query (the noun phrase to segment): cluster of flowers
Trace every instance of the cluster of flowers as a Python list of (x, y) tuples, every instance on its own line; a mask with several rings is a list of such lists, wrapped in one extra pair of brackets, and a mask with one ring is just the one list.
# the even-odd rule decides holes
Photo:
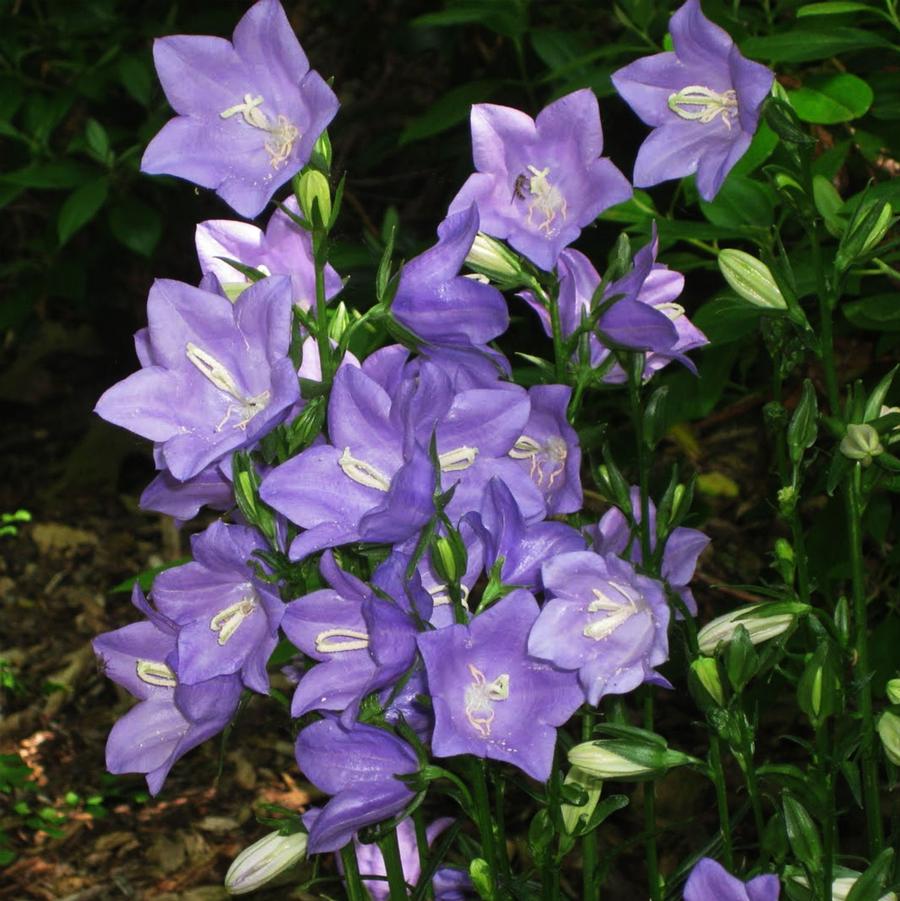
[[(296, 757), (303, 774), (330, 799), (304, 816), (310, 853), (340, 850), (365, 826), (402, 814), (416, 794), (410, 780), (426, 759), (464, 755), (505, 761), (540, 782), (550, 778), (558, 729), (581, 707), (646, 683), (669, 684), (655, 669), (668, 658), (669, 593), (695, 614), (689, 583), (707, 537), (682, 526), (667, 535), (656, 579), (646, 575), (635, 527), (642, 515), (637, 488), (629, 510), (610, 509), (598, 523), (574, 527), (582, 508), (581, 448), (567, 417), (572, 388), (561, 384), (515, 385), (508, 360), (491, 345), (509, 325), (506, 299), (487, 278), (459, 275), (466, 259), (476, 271), (512, 276), (539, 270), (550, 278), (521, 281), (522, 294), (550, 335), (562, 341), (584, 334), (579, 356), (608, 384), (626, 381), (623, 351), (643, 361), (643, 379), (707, 342), (677, 302), (684, 278), (656, 261), (656, 234), (618, 278), (606, 284), (587, 257), (569, 246), (603, 210), (632, 196), (628, 179), (604, 156), (597, 100), (583, 89), (553, 102), (534, 119), (517, 110), (489, 104), (472, 108), (475, 171), (453, 200), (434, 246), (402, 267), (386, 315), (407, 342), (382, 347), (362, 361), (304, 326), (324, 328), (324, 305), (342, 290), (341, 278), (314, 254), (315, 216), (292, 196), (273, 214), (265, 231), (244, 222), (211, 221), (197, 227), (200, 287), (160, 279), (148, 295), (148, 327), (135, 336), (141, 369), (102, 395), (99, 415), (152, 441), (159, 473), (140, 499), (143, 507), (189, 521), (205, 506), (231, 514), (192, 538), (193, 561), (158, 574), (149, 601), (137, 586), (132, 599), (146, 619), (96, 638), (94, 645), (108, 675), (141, 701), (110, 732), (106, 761), (111, 772), (143, 772), (155, 794), (178, 758), (228, 725), (244, 691), (268, 692), (267, 661), (283, 635), (302, 655), (291, 716), (320, 715), (297, 734)], [(242, 216), (253, 217), (306, 165), (339, 104), (332, 90), (310, 67), (277, 0), (259, 0), (238, 24), (232, 40), (178, 35), (156, 41), (154, 61), (176, 114), (145, 151), (143, 171), (174, 174), (213, 189)], [(653, 129), (638, 156), (634, 184), (646, 185), (696, 172), (701, 195), (712, 197), (751, 139), (773, 75), (739, 55), (730, 39), (689, 0), (670, 22), (675, 50), (635, 62), (613, 76), (618, 92)], [(327, 394), (325, 422), (282, 458), (239, 473), (233, 462), (278, 429), (291, 430)], [(463, 897), (465, 874), (442, 869), (434, 879), (437, 898)], [(270, 527), (234, 509), (236, 493), (264, 512)], [(379, 872), (378, 851), (357, 844), (362, 872)], [(297, 591), (284, 566), (303, 572), (315, 590)], [(404, 843), (415, 843), (408, 821), (402, 822)], [(559, 285), (552, 297), (540, 285)]]

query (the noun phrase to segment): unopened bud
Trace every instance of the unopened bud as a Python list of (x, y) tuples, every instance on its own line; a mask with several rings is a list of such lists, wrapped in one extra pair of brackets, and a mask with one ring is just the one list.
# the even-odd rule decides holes
[(314, 206), (318, 206), (318, 217), (326, 227), (330, 222), (332, 206), (330, 188), (327, 179), (323, 173), (316, 169), (308, 168), (300, 177), (297, 186), (297, 199), (307, 222), (312, 223), (316, 221), (314, 217)]
[(503, 243), (478, 231), (466, 259), (467, 265), (477, 272), (502, 285), (518, 285), (522, 283), (524, 272), (521, 259)]
[(890, 204), (885, 201), (875, 199), (860, 203), (840, 243), (835, 260), (838, 270), (844, 270), (853, 263), (864, 258), (880, 243), (891, 223), (893, 212)]
[(701, 629), (698, 635), (699, 648), (704, 655), (712, 655), (720, 643), (727, 643), (732, 640), (738, 627), (742, 626), (747, 630), (751, 643), (755, 645), (784, 633), (794, 624), (799, 614), (806, 612), (808, 606), (801, 604), (791, 605), (793, 610), (767, 615), (763, 611), (767, 604), (756, 604), (732, 611), (713, 620)]
[(583, 791), (586, 796), (586, 803), (581, 805), (562, 802), (560, 809), (566, 831), (571, 835), (575, 833), (580, 821), (589, 822), (601, 796), (603, 783), (601, 779), (574, 766), (569, 771), (564, 781), (564, 786), (575, 786)]
[(765, 264), (748, 253), (735, 249), (725, 249), (719, 253), (718, 264), (723, 276), (731, 287), (741, 298), (761, 308), (779, 311), (787, 311), (787, 304), (770, 270)]
[(777, 492), (779, 511), (784, 518), (789, 518), (793, 513), (796, 507), (797, 501), (797, 491), (791, 486), (785, 486)]
[[(859, 874), (854, 876), (843, 876), (833, 880), (831, 888), (831, 895), (832, 901), (846, 901), (859, 878)], [(809, 884), (808, 878), (804, 875), (796, 875), (791, 877), (793, 881), (809, 889)], [(880, 896), (878, 901), (898, 901), (897, 896), (893, 891)]]
[(695, 698), (704, 709), (711, 703), (720, 707), (724, 706), (725, 700), (717, 662), (709, 657), (701, 657), (692, 662), (690, 668), (689, 683)]
[(847, 426), (847, 431), (840, 443), (840, 451), (846, 457), (852, 460), (860, 461), (863, 466), (869, 466), (874, 458), (884, 452), (879, 436), (874, 427), (866, 423), (855, 423)]
[(299, 832), (289, 835), (283, 835), (278, 832), (273, 832), (243, 850), (232, 863), (225, 876), (225, 889), (232, 895), (245, 894), (256, 890), (302, 860), (306, 853), (308, 838), (307, 832)]
[(669, 750), (664, 746), (621, 739), (604, 739), (580, 743), (569, 750), (568, 757), (570, 764), (600, 779), (616, 779), (621, 780), (640, 779), (662, 775), (670, 768), (691, 762), (691, 758), (679, 752)]
[(886, 693), (889, 703), (896, 705), (900, 705), (900, 678), (889, 679), (886, 685)]
[(465, 548), (461, 542), (455, 542), (451, 539), (441, 536), (433, 541), (431, 553), (431, 564), (436, 574), (441, 581), (448, 583), (454, 583), (459, 582), (465, 572), (467, 560), (460, 560), (460, 545), (463, 556), (465, 552)]
[(879, 718), (876, 727), (887, 758), (896, 766), (900, 766), (900, 716), (887, 709)]

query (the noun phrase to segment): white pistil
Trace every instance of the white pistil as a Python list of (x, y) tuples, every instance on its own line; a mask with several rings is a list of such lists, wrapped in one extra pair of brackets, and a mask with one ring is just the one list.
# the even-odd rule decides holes
[(220, 432), (233, 413), (237, 412), (241, 417), (233, 427), (245, 430), (249, 422), (268, 405), (271, 395), (270, 391), (266, 390), (257, 395), (249, 397), (243, 394), (235, 379), (226, 367), (211, 354), (191, 342), (187, 342), (185, 351), (188, 359), (198, 370), (207, 379), (218, 389), (233, 399), (235, 403), (228, 405), (222, 420), (215, 426), (215, 431)]
[(467, 469), (473, 465), (478, 453), (478, 448), (465, 446), (461, 446), (450, 451), (440, 454), (438, 458), (442, 472), (446, 472), (459, 471)]
[(138, 659), (136, 663), (136, 672), (139, 679), (147, 684), (155, 687), (174, 688), (177, 684), (176, 676), (170, 667), (162, 662), (142, 659)]
[(239, 114), (248, 126), (261, 130), (271, 136), (263, 144), (271, 159), (271, 166), (276, 169), (283, 165), (290, 155), (294, 144), (300, 135), (299, 129), (283, 115), (278, 115), (274, 124), (260, 107), (264, 100), (262, 96), (254, 97), (247, 92), (242, 102), (219, 112), (220, 118), (228, 119)]
[(592, 589), (595, 600), (588, 605), (588, 613), (604, 612), (608, 614), (602, 618), (591, 621), (583, 630), (583, 635), (596, 641), (606, 638), (639, 611), (636, 602), (637, 598), (633, 594), (628, 587), (612, 581), (606, 583), (625, 599), (624, 604), (611, 598), (600, 589), (596, 588)]
[(470, 723), (482, 737), (487, 738), (491, 733), (491, 725), (495, 717), (493, 706), (495, 702), (506, 700), (509, 696), (509, 674), (504, 673), (495, 678), (492, 682), (487, 682), (484, 673), (469, 662), (468, 668), (473, 678), (473, 682), (465, 687), (465, 714)]
[(656, 309), (662, 312), (672, 321), (677, 320), (685, 315), (685, 308), (681, 305), (675, 302), (667, 302), (655, 306)]
[(341, 628), (333, 628), (318, 633), (315, 639), (315, 650), (320, 653), (335, 653), (365, 649), (369, 644), (369, 638), (367, 632)]
[(698, 121), (703, 124), (711, 123), (720, 113), (725, 124), (729, 131), (738, 113), (738, 102), (735, 90), (730, 89), (720, 93), (702, 85), (689, 85), (669, 95), (668, 100), (669, 109), (682, 119), (689, 121)]
[[(537, 486), (552, 489), (554, 481), (564, 472), (568, 453), (568, 448), (564, 440), (558, 436), (550, 436), (543, 445), (527, 435), (523, 435), (517, 440), (512, 449), (508, 452), (508, 456), (514, 459), (530, 459), (531, 463), (529, 475), (535, 482)], [(553, 464), (548, 474), (544, 472), (544, 466), (548, 463)]]
[(538, 229), (549, 235), (554, 221), (559, 214), (563, 219), (567, 219), (567, 201), (558, 188), (550, 183), (547, 177), (550, 172), (550, 168), (546, 167), (540, 170), (529, 164), (527, 168), (531, 175), (528, 184), (528, 189), (533, 199), (528, 203), (528, 223), (533, 224), (533, 216), (535, 209), (544, 216), (544, 220), (538, 223)]
[(257, 602), (255, 596), (251, 595), (217, 613), (210, 621), (210, 630), (219, 633), (217, 643), (221, 646), (225, 645), (245, 619), (257, 609)]
[(338, 461), (340, 467), (346, 475), (358, 484), (384, 492), (390, 490), (390, 479), (369, 463), (352, 456), (349, 447), (345, 447)]
[[(452, 602), (449, 592), (449, 587), (445, 584), (439, 584), (429, 592), (432, 597), (433, 602), (433, 606), (441, 606), (450, 605)], [(463, 603), (466, 604), (469, 594), (469, 588), (461, 583), (460, 588), (460, 596)]]

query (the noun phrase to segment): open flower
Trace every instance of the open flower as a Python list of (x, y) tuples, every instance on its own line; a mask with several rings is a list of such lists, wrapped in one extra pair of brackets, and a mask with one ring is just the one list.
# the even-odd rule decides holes
[(693, 868), (686, 883), (683, 896), (686, 901), (778, 901), (780, 890), (780, 884), (777, 876), (770, 874), (758, 876), (745, 883), (730, 874), (717, 862), (709, 858), (702, 858)]
[(772, 86), (774, 75), (767, 67), (743, 58), (728, 33), (704, 17), (698, 0), (689, 0), (674, 13), (669, 25), (675, 50), (641, 58), (612, 74), (612, 81), (617, 91), (645, 123), (654, 129), (638, 150), (633, 181), (636, 187), (652, 186), (666, 180), (680, 178), (696, 172), (698, 193), (707, 201), (713, 199), (730, 170), (746, 151), (757, 128), (761, 106)]
[(552, 270), (561, 250), (579, 237), (580, 231), (608, 207), (627, 200), (632, 194), (630, 183), (608, 159), (601, 157), (603, 140), (597, 99), (591, 90), (583, 89), (562, 97), (546, 107), (535, 120), (517, 109), (491, 104), (477, 104), (472, 107), (471, 122), (475, 174), (471, 175), (449, 206), (450, 214), (467, 209), (473, 202), (477, 204), (482, 232), (504, 240), (542, 269)]
[(263, 209), (276, 191), (309, 161), (315, 142), (338, 111), (337, 97), (318, 73), (312, 70), (278, 0), (259, 0), (236, 25), (232, 42), (218, 37), (178, 35), (161, 38), (154, 42), (154, 63), (167, 98), (178, 115), (167, 123), (147, 147), (140, 167), (145, 173), (174, 175), (215, 191), (239, 214), (252, 219)]

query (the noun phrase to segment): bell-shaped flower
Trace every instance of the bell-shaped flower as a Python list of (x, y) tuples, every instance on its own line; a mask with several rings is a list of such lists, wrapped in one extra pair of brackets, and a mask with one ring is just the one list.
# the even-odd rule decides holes
[(420, 765), (411, 747), (389, 732), (372, 726), (356, 723), (346, 725), (330, 717), (314, 723), (301, 731), (297, 737), (295, 751), (298, 766), (316, 788), (332, 796), (310, 826), (308, 853), (335, 851), (347, 844), (359, 829), (396, 815), (413, 799), (415, 793), (398, 777), (415, 773)]
[(233, 487), (231, 481), (231, 455), (207, 466), (190, 479), (179, 481), (166, 468), (160, 472), (141, 494), (139, 505), (141, 509), (163, 513), (183, 522), (193, 519), (204, 505), (223, 512), (235, 504)]
[(451, 214), (467, 209), (474, 202), (478, 208), (481, 232), (506, 241), (541, 269), (553, 270), (561, 250), (577, 239), (582, 229), (594, 221), (604, 209), (627, 200), (633, 192), (627, 178), (606, 158), (602, 157), (603, 141), (598, 104), (594, 92), (583, 88), (552, 102), (534, 120), (520, 110), (492, 104), (475, 104), (471, 111), (471, 125), (475, 174), (471, 175), (449, 206)]
[(604, 695), (626, 693), (647, 682), (668, 686), (668, 682), (653, 670), (668, 659), (668, 627), (670, 615), (662, 584), (637, 573), (630, 564), (613, 555), (601, 556), (587, 550), (558, 555), (544, 564), (541, 574), (548, 598), (528, 638), (528, 652), (565, 670), (576, 670), (586, 699), (596, 706)]
[(758, 124), (762, 104), (769, 93), (775, 76), (767, 67), (742, 57), (729, 34), (703, 16), (699, 0), (688, 0), (672, 16), (669, 26), (675, 51), (643, 57), (612, 74), (612, 81), (617, 91), (643, 121), (654, 129), (639, 148), (634, 171), (634, 185), (643, 188), (696, 173), (698, 193), (707, 201), (714, 199), (729, 171), (748, 149)]
[(238, 673), (247, 687), (262, 693), (268, 692), (267, 662), (278, 641), (278, 630), (285, 608), (274, 586), (259, 578), (250, 565), (255, 551), (268, 550), (268, 546), (257, 529), (216, 521), (204, 532), (191, 537), (193, 561), (164, 571), (154, 579), (152, 598), (157, 610), (177, 625), (178, 677), (180, 683), (191, 685), (219, 676)]
[(277, 189), (301, 169), (309, 159), (316, 141), (337, 112), (338, 100), (321, 76), (311, 68), (278, 0), (258, 0), (237, 24), (231, 42), (219, 37), (178, 35), (156, 39), (153, 50), (156, 69), (168, 101), (178, 115), (169, 121), (147, 147), (140, 167), (149, 174), (170, 174), (214, 190), (240, 215), (251, 219), (261, 212)]
[[(696, 615), (697, 605), (689, 586), (700, 555), (710, 543), (709, 537), (697, 529), (679, 526), (672, 530), (667, 539), (662, 558), (660, 575), (678, 594), (691, 614)], [(615, 554), (636, 564), (642, 564), (642, 555), (640, 537), (633, 533), (625, 516), (617, 507), (611, 507), (595, 526), (586, 527), (584, 531), (591, 540), (595, 551), (600, 555)], [(636, 485), (630, 489), (631, 515), (637, 523), (641, 522), (640, 490)], [(657, 542), (655, 504), (649, 500), (649, 527), (651, 551), (655, 550)]]
[(479, 227), (479, 216), (476, 207), (467, 205), (455, 215), (448, 216), (438, 228), (438, 243), (404, 265), (391, 310), (397, 320), (430, 346), (463, 349), (482, 348), (505, 331), (509, 320), (507, 306), (502, 294), (495, 288), (479, 281), (459, 274)]
[(584, 700), (574, 673), (565, 672), (527, 654), (528, 634), (540, 612), (534, 596), (524, 589), (516, 589), (466, 625), (458, 624), (418, 635), (418, 643), (425, 665), (436, 720), (431, 747), (435, 756), (444, 757), (465, 754), (509, 762), (537, 780), (546, 781), (550, 776), (556, 740), (556, 728), (566, 722)]
[[(108, 737), (106, 749), (106, 765), (111, 774), (142, 773), (146, 775), (149, 792), (154, 795), (159, 792), (172, 766), (184, 754), (225, 728), (236, 711), (241, 691), (241, 682), (237, 676), (221, 676), (190, 686), (179, 684), (176, 676), (177, 658), (175, 633), (162, 618), (156, 617), (154, 621), (141, 621), (94, 638), (93, 647), (103, 672), (141, 701), (115, 723)], [(136, 605), (147, 607), (137, 585), (133, 594)]]
[[(211, 220), (200, 223), (196, 228), (195, 239), (197, 254), (202, 272), (215, 274), (227, 294), (233, 298), (253, 282), (226, 260), (230, 259), (268, 275), (290, 276), (292, 300), (295, 305), (307, 310), (316, 305), (315, 270), (312, 254), (312, 243), (310, 234), (296, 224), (284, 210), (278, 208), (271, 216), (265, 231), (249, 223), (229, 220)], [(326, 300), (333, 298), (342, 288), (341, 278), (330, 265), (326, 265), (324, 275)], [(292, 195), (282, 204), (295, 215), (301, 216), (296, 200)]]
[(726, 871), (722, 865), (710, 858), (702, 858), (692, 869), (684, 888), (683, 901), (779, 901), (780, 885), (778, 877), (772, 874), (760, 875), (746, 882), (740, 880)]
[(149, 330), (138, 334), (142, 368), (103, 393), (95, 408), (100, 417), (158, 443), (160, 462), (178, 481), (186, 481), (233, 450), (249, 446), (280, 421), (299, 398), (299, 382), (288, 354), (291, 335), (290, 281), (283, 276), (259, 280), (232, 303), (226, 297), (171, 280), (156, 280), (150, 292), (148, 303)]

